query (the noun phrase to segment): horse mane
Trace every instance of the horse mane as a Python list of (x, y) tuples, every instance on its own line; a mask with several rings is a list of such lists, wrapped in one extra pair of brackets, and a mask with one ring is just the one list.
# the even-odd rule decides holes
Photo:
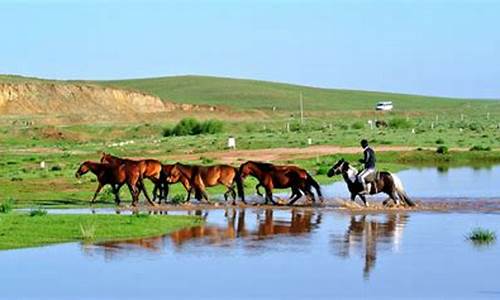
[(249, 161), (246, 163), (251, 163), (256, 165), (260, 169), (265, 172), (269, 172), (274, 169), (275, 165), (274, 165), (270, 163), (255, 161)]

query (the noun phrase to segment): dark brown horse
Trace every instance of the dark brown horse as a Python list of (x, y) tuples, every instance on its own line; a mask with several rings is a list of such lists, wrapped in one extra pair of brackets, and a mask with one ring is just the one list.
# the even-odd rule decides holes
[(115, 203), (120, 205), (119, 190), (126, 183), (132, 196), (132, 204), (133, 206), (137, 205), (139, 195), (141, 191), (144, 191), (144, 186), (138, 171), (132, 167), (127, 169), (125, 165), (114, 166), (106, 163), (100, 163), (89, 161), (82, 163), (74, 175), (78, 178), (90, 171), (95, 174), (98, 180), (98, 185), (93, 197), (90, 202), (94, 203), (97, 196), (101, 189), (107, 184), (111, 185), (113, 194), (115, 195)]
[[(161, 191), (160, 174), (162, 169), (162, 165), (160, 161), (152, 159), (135, 160), (122, 158), (103, 152), (100, 161), (102, 163), (108, 163), (115, 166), (118, 166), (122, 164), (133, 167), (137, 169), (141, 178), (146, 178), (152, 181), (154, 185), (153, 196), (153, 200), (155, 200), (157, 196), (158, 191)], [(145, 194), (149, 201), (146, 190), (144, 190)]]
[(175, 174), (172, 174), (172, 170), (175, 165), (173, 164), (162, 164), (162, 170), (160, 176), (160, 183), (163, 187), (162, 195), (160, 198), (158, 203), (162, 203), (161, 202), (162, 197), (167, 203), (167, 198), (169, 190), (169, 185), (179, 183), (179, 182), (183, 185), (186, 190), (187, 194), (186, 203), (190, 200), (191, 193), (192, 191), (192, 187), (190, 183), (189, 178), (185, 177), (181, 172), (175, 172)]
[[(370, 185), (369, 189), (371, 194), (386, 193), (395, 203), (397, 206), (401, 201), (409, 206), (415, 206), (415, 204), (406, 193), (400, 179), (394, 174), (382, 171), (375, 175), (375, 177), (373, 181), (369, 183)], [(362, 200), (365, 206), (368, 206), (365, 195), (360, 193), (363, 191), (363, 186), (357, 179), (358, 172), (354, 167), (350, 166), (348, 162), (341, 158), (328, 172), (326, 176), (330, 177), (341, 174), (345, 181), (351, 194), (351, 200), (354, 201), (358, 195)], [(384, 201), (384, 205), (388, 204), (389, 199)]]
[(260, 182), (256, 187), (263, 186), (266, 192), (265, 203), (266, 205), (270, 200), (272, 204), (277, 204), (273, 199), (272, 194), (273, 188), (292, 188), (292, 195), (288, 204), (292, 205), (302, 196), (302, 192), (314, 202), (315, 198), (311, 188), (314, 187), (321, 201), (322, 199), (321, 189), (319, 185), (307, 171), (301, 168), (294, 166), (279, 166), (267, 163), (251, 161), (247, 161), (240, 166), (239, 171), (242, 177), (245, 178), (250, 175), (256, 178)]
[[(195, 193), (195, 198), (200, 201), (203, 199), (209, 202), (205, 188), (215, 186), (220, 184), (225, 186), (227, 190), (224, 194), (225, 201), (227, 202), (230, 193), (232, 195), (234, 205), (236, 202), (236, 194), (240, 197), (241, 201), (245, 203), (243, 186), (241, 178), (237, 169), (229, 165), (198, 166), (196, 165), (186, 165), (179, 163), (175, 163), (170, 171), (170, 175), (166, 179), (170, 182), (182, 176), (188, 179), (191, 186)], [(234, 189), (235, 183), (237, 188), (237, 193)]]

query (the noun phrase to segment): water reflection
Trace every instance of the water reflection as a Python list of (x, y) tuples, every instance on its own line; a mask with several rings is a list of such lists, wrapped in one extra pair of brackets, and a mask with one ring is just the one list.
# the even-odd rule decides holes
[[(142, 251), (159, 252), (167, 248), (168, 243), (175, 251), (182, 251), (183, 246), (192, 242), (198, 245), (225, 246), (230, 246), (234, 240), (241, 238), (248, 242), (268, 240), (275, 235), (297, 235), (309, 233), (321, 224), (321, 213), (317, 213), (310, 210), (294, 209), (286, 211), (279, 211), (280, 217), (275, 219), (276, 212), (272, 209), (258, 210), (252, 210), (248, 217), (247, 209), (238, 209), (233, 208), (224, 210), (223, 221), (212, 224), (208, 222), (204, 225), (183, 229), (168, 235), (150, 238), (136, 239), (109, 242), (83, 246), (85, 254), (92, 255), (101, 252), (106, 259), (111, 259), (116, 255), (125, 255), (135, 251)], [(195, 210), (186, 212), (190, 215), (195, 215), (207, 219), (209, 213), (219, 213), (214, 211)], [(259, 244), (248, 244), (255, 248)], [(251, 229), (246, 228), (249, 222)], [(282, 215), (289, 215), (286, 219)]]
[[(258, 254), (265, 253), (261, 248), (270, 246), (275, 247), (281, 242), (286, 241), (288, 247), (293, 247), (295, 242), (294, 238), (300, 238), (302, 242), (306, 239), (315, 239), (314, 233), (322, 223), (322, 214), (317, 211), (305, 209), (278, 210), (268, 209), (258, 209), (252, 210), (231, 208), (224, 210), (195, 210), (182, 213), (196, 215), (207, 219), (207, 223), (202, 226), (183, 229), (167, 235), (149, 238), (101, 243), (96, 245), (83, 246), (84, 253), (89, 255), (102, 254), (104, 258), (109, 260), (130, 255), (140, 255), (145, 252), (151, 254), (159, 254), (163, 252), (189, 253), (196, 249), (203, 251), (203, 247), (240, 247)], [(369, 278), (370, 272), (374, 269), (378, 251), (387, 251), (398, 252), (400, 247), (404, 228), (409, 218), (408, 214), (398, 213), (383, 215), (351, 215), (346, 224), (347, 228), (338, 230), (336, 226), (324, 226), (323, 231), (328, 230), (326, 245), (329, 239), (334, 255), (347, 258), (353, 255), (361, 255), (364, 259), (363, 274), (365, 279)], [(332, 219), (326, 223), (336, 222), (344, 217), (337, 215), (332, 215)], [(284, 240), (273, 239), (277, 236), (286, 237)]]
[(403, 234), (403, 229), (409, 218), (408, 214), (387, 214), (383, 220), (380, 220), (380, 216), (355, 215), (351, 216), (349, 225), (344, 235), (333, 235), (332, 242), (336, 254), (342, 257), (349, 257), (355, 253), (361, 254), (364, 258), (363, 276), (368, 279), (371, 272), (375, 265), (378, 250), (391, 250), (398, 253), (400, 247)]

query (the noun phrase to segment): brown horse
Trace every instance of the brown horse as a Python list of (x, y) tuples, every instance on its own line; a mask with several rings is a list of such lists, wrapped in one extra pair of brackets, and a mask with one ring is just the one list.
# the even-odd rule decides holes
[(186, 203), (190, 200), (191, 193), (192, 191), (192, 187), (190, 183), (189, 178), (185, 177), (181, 172), (175, 172), (175, 174), (172, 174), (172, 170), (175, 165), (173, 164), (162, 164), (162, 170), (160, 176), (160, 184), (163, 185), (162, 197), (161, 196), (158, 203), (161, 203), (161, 198), (163, 198), (167, 203), (167, 198), (169, 190), (169, 184), (175, 184), (180, 182), (186, 190), (187, 194)]
[[(394, 174), (382, 171), (377, 173), (373, 181), (369, 183), (369, 194), (377, 194), (382, 192), (386, 194), (394, 201), (396, 205), (399, 205), (401, 201), (408, 206), (415, 206), (415, 204), (406, 193), (400, 179)], [(341, 174), (345, 181), (351, 194), (351, 200), (354, 201), (358, 195), (362, 200), (365, 206), (368, 206), (365, 196), (362, 192), (363, 188), (362, 184), (357, 179), (358, 171), (342, 158), (328, 171), (327, 176), (330, 177)], [(386, 200), (382, 203), (385, 205), (389, 202)]]
[[(102, 163), (108, 163), (112, 165), (117, 166), (124, 164), (128, 166), (131, 166), (137, 169), (141, 178), (147, 178), (152, 181), (154, 185), (153, 196), (153, 200), (155, 200), (159, 190), (161, 191), (160, 175), (162, 168), (161, 162), (157, 160), (151, 159), (138, 160), (126, 159), (120, 158), (107, 153), (103, 152), (100, 161)], [(146, 190), (144, 192), (149, 201)]]
[(181, 176), (183, 176), (188, 179), (191, 186), (195, 193), (195, 198), (200, 201), (203, 199), (209, 202), (207, 193), (206, 193), (205, 188), (215, 186), (220, 184), (225, 186), (227, 190), (224, 194), (225, 201), (227, 202), (230, 193), (233, 198), (233, 204), (236, 204), (236, 193), (234, 189), (235, 183), (237, 188), (237, 193), (243, 203), (245, 203), (243, 186), (239, 171), (234, 167), (227, 165), (200, 166), (194, 165), (186, 165), (179, 163), (175, 163), (170, 171), (170, 175), (166, 178), (170, 182)]
[(278, 204), (273, 200), (272, 191), (275, 188), (292, 188), (292, 194), (289, 205), (293, 205), (302, 195), (301, 191), (314, 202), (315, 198), (311, 188), (314, 187), (321, 201), (323, 199), (319, 185), (308, 172), (301, 168), (294, 166), (279, 166), (267, 163), (251, 161), (247, 161), (240, 166), (239, 171), (242, 177), (245, 178), (250, 175), (256, 178), (260, 182), (256, 187), (263, 186), (266, 192), (265, 203), (266, 205), (270, 201), (274, 204)]
[(74, 176), (78, 178), (90, 171), (95, 174), (98, 180), (98, 185), (93, 197), (90, 202), (94, 203), (97, 196), (101, 189), (107, 184), (111, 185), (113, 194), (115, 195), (115, 203), (120, 205), (119, 190), (125, 184), (127, 184), (133, 199), (132, 203), (133, 207), (137, 204), (140, 191), (145, 191), (142, 179), (138, 174), (134, 167), (127, 169), (125, 165), (121, 165), (116, 167), (106, 163), (99, 163), (90, 161), (86, 161), (80, 165)]

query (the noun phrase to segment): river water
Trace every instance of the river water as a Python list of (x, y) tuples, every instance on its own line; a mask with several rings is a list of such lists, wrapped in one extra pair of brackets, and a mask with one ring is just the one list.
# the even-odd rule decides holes
[[(500, 245), (476, 246), (465, 239), (465, 234), (478, 225), (500, 233), (499, 213), (443, 213), (431, 212), (354, 214), (318, 209), (300, 209), (227, 208), (223, 209), (180, 211), (168, 213), (200, 215), (207, 222), (202, 226), (178, 231), (168, 235), (151, 238), (90, 245), (71, 243), (36, 248), (0, 251), (0, 280), (2, 291), (0, 298), (38, 298), (53, 299), (86, 298), (226, 299), (324, 299), (354, 297), (393, 298), (413, 297), (456, 298), (500, 298), (500, 282), (498, 278)], [(487, 169), (457, 168), (442, 172), (431, 169), (414, 169), (398, 173), (413, 197), (446, 197), (475, 198), (500, 196), (495, 187), (500, 170), (497, 166)], [(338, 184), (327, 193), (337, 193), (344, 197), (343, 184)], [(113, 212), (105, 209), (97, 212), (106, 213)]]

